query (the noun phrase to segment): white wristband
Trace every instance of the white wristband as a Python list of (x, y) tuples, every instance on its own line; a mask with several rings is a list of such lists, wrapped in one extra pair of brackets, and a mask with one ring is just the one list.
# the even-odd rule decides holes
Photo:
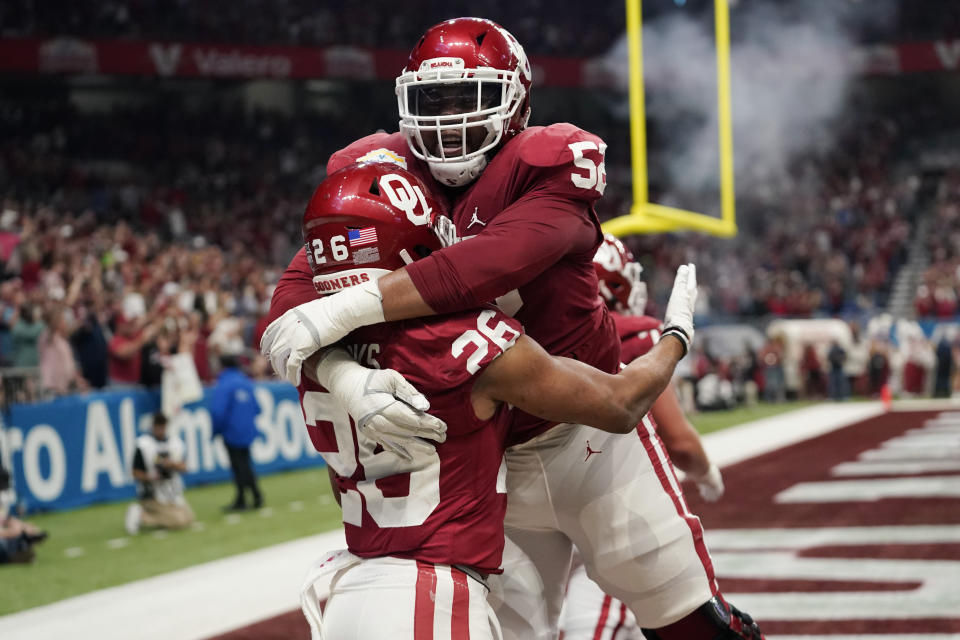
[(373, 280), (344, 290), (334, 295), (341, 297), (342, 302), (337, 307), (342, 316), (332, 318), (345, 329), (344, 335), (357, 328), (384, 322), (384, 317), (381, 294), (377, 282)]
[(343, 374), (350, 369), (351, 366), (356, 367), (360, 366), (352, 359), (347, 351), (340, 347), (331, 347), (324, 350), (320, 356), (315, 369), (315, 377), (316, 381), (329, 390), (331, 386), (330, 382)]

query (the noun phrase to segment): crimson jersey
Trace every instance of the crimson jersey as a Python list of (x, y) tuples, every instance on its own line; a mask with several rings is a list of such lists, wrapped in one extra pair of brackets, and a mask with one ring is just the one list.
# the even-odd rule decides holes
[[(453, 229), (445, 236), (452, 245), (406, 267), (423, 299), (439, 314), (465, 309), (495, 300), (503, 311), (521, 321), (527, 333), (553, 355), (571, 357), (613, 374), (620, 363), (620, 346), (612, 320), (598, 296), (597, 280), (592, 260), (602, 236), (593, 206), (606, 184), (603, 161), (606, 145), (597, 137), (569, 124), (557, 124), (547, 127), (530, 127), (506, 143), (495, 155), (477, 180), (464, 189), (447, 189), (434, 180), (427, 165), (414, 157), (400, 134), (374, 134), (361, 139), (330, 157), (328, 174), (354, 162), (366, 160), (399, 160), (431, 188), (452, 218)], [(277, 287), (271, 306), (271, 321), (296, 304), (317, 298), (309, 266), (302, 251), (294, 258)], [(518, 411), (510, 443), (522, 442), (546, 430), (551, 424)]]
[(611, 312), (621, 343), (621, 354), (622, 362), (629, 363), (650, 351), (658, 341), (662, 330), (662, 324), (660, 320), (647, 316), (631, 316), (623, 315), (617, 312)]
[(512, 413), (502, 405), (490, 420), (479, 420), (473, 413), (470, 396), (475, 377), (498, 356), (513, 345), (523, 329), (517, 321), (490, 307), (456, 314), (377, 325), (352, 332), (341, 344), (364, 366), (395, 369), (425, 395), (431, 403), (431, 413), (448, 423), (447, 439), (428, 454), (416, 454), (410, 462), (388, 452), (356, 430), (349, 417), (330, 394), (304, 376), (299, 390), (305, 421), (313, 444), (336, 474), (349, 550), (360, 557), (393, 556), (443, 564), (465, 564), (489, 573), (499, 569), (503, 547), (503, 522), (506, 506), (505, 471), (501, 466)]

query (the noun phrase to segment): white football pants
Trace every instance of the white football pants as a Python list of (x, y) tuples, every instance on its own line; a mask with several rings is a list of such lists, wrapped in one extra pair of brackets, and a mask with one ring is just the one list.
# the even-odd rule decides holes
[(526, 443), (506, 450), (508, 501), (505, 528), (508, 539), (520, 549), (505, 552), (503, 576), (491, 576), (492, 599), (506, 640), (552, 640), (558, 634), (558, 621), (567, 581), (573, 544), (579, 549), (588, 576), (606, 593), (628, 605), (642, 628), (657, 628), (675, 622), (709, 600), (718, 591), (698, 518), (688, 511), (667, 454), (648, 417), (643, 419), (643, 434), (614, 435), (583, 425), (561, 424)]
[(500, 631), (494, 613), (487, 600), (487, 587), (477, 579), (454, 567), (388, 557), (360, 560), (337, 574), (330, 585), (330, 595), (322, 616), (323, 637), (327, 640), (501, 640)]
[(587, 576), (585, 568), (578, 563), (571, 572), (566, 594), (560, 618), (560, 628), (563, 634), (564, 640), (644, 640), (641, 630), (637, 625), (635, 616), (624, 603), (606, 594)]

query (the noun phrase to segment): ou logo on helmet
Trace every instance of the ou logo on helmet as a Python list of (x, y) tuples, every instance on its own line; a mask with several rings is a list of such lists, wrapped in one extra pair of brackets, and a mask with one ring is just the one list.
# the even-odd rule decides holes
[[(387, 174), (380, 178), (380, 187), (387, 196), (392, 205), (405, 212), (408, 220), (414, 225), (425, 226), (429, 224), (432, 209), (428, 205), (424, 194), (419, 185), (412, 185), (404, 176), (397, 174)], [(418, 205), (422, 213), (417, 213)]]

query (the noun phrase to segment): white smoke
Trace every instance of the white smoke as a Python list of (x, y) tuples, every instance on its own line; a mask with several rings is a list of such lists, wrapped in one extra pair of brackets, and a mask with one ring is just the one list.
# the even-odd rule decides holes
[[(780, 2), (740, 2), (731, 9), (731, 69), (734, 152), (738, 190), (785, 178), (791, 157), (831, 144), (835, 125), (845, 108), (849, 84), (857, 73), (856, 45), (845, 28), (857, 12), (869, 12), (873, 25), (894, 18), (895, 6), (892, 0), (873, 0), (868, 3), (854, 3), (844, 0), (808, 3), (809, 10), (788, 12)], [(713, 20), (697, 20), (683, 12), (673, 12), (643, 24), (644, 67), (648, 118), (659, 124), (666, 144), (665, 153), (652, 159), (651, 173), (665, 172), (671, 191), (666, 200), (690, 201), (690, 194), (714, 193), (709, 202), (717, 203), (718, 167), (718, 138), (716, 104), (716, 63)], [(623, 90), (627, 87), (627, 44), (625, 35), (610, 51), (603, 63)]]

